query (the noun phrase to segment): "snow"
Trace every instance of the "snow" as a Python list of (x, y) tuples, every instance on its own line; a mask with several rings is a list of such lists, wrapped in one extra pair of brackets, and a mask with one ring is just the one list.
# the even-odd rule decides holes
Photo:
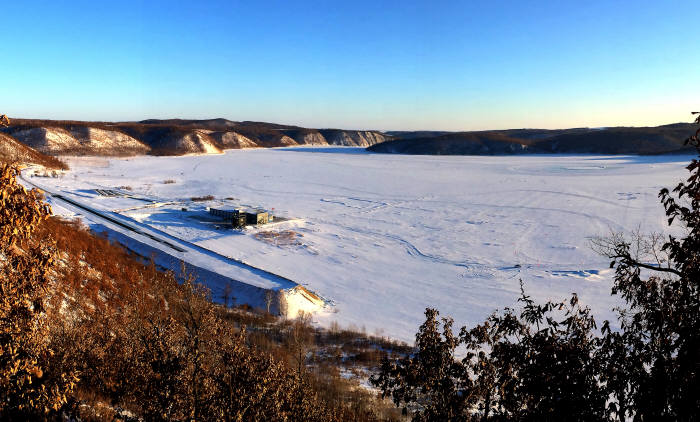
[[(313, 316), (322, 326), (337, 322), (411, 342), (428, 306), (454, 318), (456, 326), (477, 324), (496, 309), (515, 305), (521, 278), (528, 293), (537, 299), (562, 299), (575, 291), (599, 318), (613, 318), (612, 308), (619, 303), (610, 294), (611, 273), (608, 260), (596, 254), (589, 246), (590, 237), (623, 230), (665, 231), (665, 217), (657, 196), (660, 188), (674, 186), (685, 177), (689, 156), (600, 156), (576, 155), (466, 156), (409, 156), (366, 153), (362, 148), (322, 147), (229, 150), (220, 155), (110, 159), (108, 163), (78, 157), (67, 159), (72, 170), (60, 178), (31, 178), (49, 190), (78, 198), (96, 209), (112, 211), (138, 207), (140, 201), (92, 195), (93, 189), (130, 186), (134, 195), (144, 195), (167, 205), (121, 211), (118, 216), (223, 256), (240, 260), (292, 280), (321, 297), (330, 305)], [(207, 221), (206, 207), (222, 204), (260, 206), (292, 221), (239, 231), (217, 229), (215, 222)], [(293, 232), (288, 241), (265, 241), (260, 231)], [(209, 268), (203, 261), (196, 263), (217, 273), (227, 272), (220, 261)], [(215, 195), (210, 203), (189, 202), (190, 197)], [(75, 213), (70, 207), (55, 207), (57, 213)], [(245, 275), (231, 273), (245, 283)]]

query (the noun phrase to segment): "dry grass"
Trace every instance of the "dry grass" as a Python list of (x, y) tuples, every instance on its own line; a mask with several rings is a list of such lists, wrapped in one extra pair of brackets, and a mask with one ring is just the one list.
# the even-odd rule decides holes
[(261, 231), (255, 234), (255, 238), (259, 240), (272, 245), (281, 247), (302, 246), (303, 244), (302, 240), (303, 234), (290, 230), (286, 230), (282, 231)]
[(205, 196), (195, 197), (191, 197), (190, 200), (195, 202), (199, 202), (213, 200), (216, 198), (212, 195), (207, 195)]
[[(361, 380), (377, 368), (381, 354), (388, 350), (392, 356), (398, 353), (407, 353), (408, 346), (385, 339), (368, 336), (360, 332), (342, 329), (335, 324), (328, 330), (315, 328), (306, 320), (289, 320), (276, 317), (262, 310), (254, 310), (244, 305), (233, 309), (217, 304), (215, 312), (219, 321), (235, 329), (246, 327), (247, 334), (246, 343), (254, 350), (269, 354), (294, 372), (299, 362), (298, 353), (302, 349), (304, 375), (322, 404), (345, 409), (353, 415), (349, 420), (399, 420), (400, 416), (392, 404), (379, 399), (372, 392), (360, 387), (357, 379), (346, 379), (348, 374), (358, 374)], [(54, 238), (62, 255), (61, 282), (74, 299), (89, 302), (98, 316), (105, 313), (116, 319), (122, 318), (119, 312), (134, 292), (135, 287), (131, 280), (139, 279), (140, 274), (155, 270), (145, 266), (120, 246), (110, 243), (105, 237), (95, 236), (78, 222), (52, 218), (42, 225), (42, 235)], [(94, 420), (108, 419), (114, 410), (111, 406), (99, 410), (97, 404), (108, 401), (93, 395), (97, 388), (93, 384), (98, 378), (85, 374), (76, 395), (79, 402), (93, 403), (92, 408)], [(119, 370), (119, 359), (109, 361)], [(236, 291), (232, 289), (230, 295), (235, 303)], [(301, 338), (304, 342), (292, 341)]]
[(368, 335), (354, 327), (342, 328), (334, 321), (328, 329), (320, 328), (295, 320), (282, 319), (271, 315), (262, 310), (253, 310), (245, 306), (235, 308), (227, 309), (221, 308), (220, 313), (221, 317), (238, 326), (245, 326), (249, 334), (248, 341), (256, 349), (265, 351), (292, 366), (297, 364), (295, 356), (294, 343), (290, 342), (290, 335), (300, 330), (306, 334), (298, 336), (308, 340), (303, 344), (304, 353), (307, 357), (304, 363), (315, 387), (325, 401), (336, 403), (351, 403), (355, 406), (371, 409), (384, 420), (401, 420), (400, 413), (391, 402), (382, 400), (372, 392), (360, 386), (359, 382), (377, 371), (383, 356), (387, 355), (392, 358), (407, 355), (415, 351), (412, 346), (384, 337)]

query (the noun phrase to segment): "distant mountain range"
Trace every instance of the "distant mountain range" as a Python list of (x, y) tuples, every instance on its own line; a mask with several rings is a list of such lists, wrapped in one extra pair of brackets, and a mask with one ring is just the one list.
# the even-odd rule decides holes
[(0, 161), (50, 162), (52, 156), (73, 155), (122, 156), (145, 155), (178, 155), (208, 153), (219, 153), (226, 149), (282, 147), (300, 145), (335, 145), (367, 147), (369, 151), (380, 153), (439, 155), (481, 155), (547, 153), (641, 154), (659, 154), (692, 151), (683, 145), (684, 140), (695, 130), (694, 125), (683, 123), (652, 127), (575, 128), (558, 130), (530, 129), (460, 132), (430, 131), (398, 131), (382, 132), (370, 130), (314, 129), (263, 122), (235, 121), (220, 118), (201, 120), (170, 119), (166, 120), (151, 119), (134, 122), (100, 122), (12, 119), (11, 125), (0, 132)]
[(382, 153), (415, 154), (424, 155), (480, 155), (503, 154), (549, 153), (634, 154), (658, 154), (688, 152), (693, 150), (684, 146), (684, 141), (696, 130), (695, 125), (682, 123), (653, 127), (578, 128), (555, 130), (533, 129), (520, 129), (466, 132), (386, 132), (395, 139), (379, 144), (371, 146), (367, 150)]
[(5, 134), (43, 153), (54, 155), (87, 155), (126, 156), (147, 154), (160, 155), (180, 155), (196, 153), (218, 153), (225, 149), (277, 147), (299, 145), (338, 145), (366, 147), (387, 140), (386, 136), (376, 131), (328, 129), (311, 129), (271, 123), (243, 121), (237, 122), (224, 119), (191, 120), (175, 119), (162, 120), (150, 119), (137, 122), (98, 122), (12, 119), (11, 126), (2, 130)]

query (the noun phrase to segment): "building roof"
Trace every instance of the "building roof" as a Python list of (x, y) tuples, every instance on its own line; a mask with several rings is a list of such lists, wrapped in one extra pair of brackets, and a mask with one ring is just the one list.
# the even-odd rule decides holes
[(225, 206), (223, 207), (209, 207), (210, 210), (215, 210), (232, 212), (237, 211), (246, 211), (241, 207), (237, 207)]

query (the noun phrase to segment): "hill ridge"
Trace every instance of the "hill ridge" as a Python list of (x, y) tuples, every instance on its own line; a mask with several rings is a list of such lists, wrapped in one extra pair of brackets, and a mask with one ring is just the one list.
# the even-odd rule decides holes
[(661, 154), (691, 151), (683, 143), (694, 126), (689, 123), (674, 123), (653, 127), (624, 127), (553, 129), (517, 129), (463, 132), (420, 131), (412, 132), (389, 132), (395, 136), (393, 140), (369, 147), (368, 150), (380, 153), (392, 153), (422, 155), (481, 155), (504, 154), (547, 153), (587, 153), (610, 154)]
[(196, 153), (219, 153), (226, 149), (279, 147), (299, 145), (326, 145), (369, 146), (386, 141), (389, 137), (377, 131), (364, 130), (316, 129), (262, 122), (242, 121), (238, 122), (222, 118), (210, 119), (149, 119), (133, 122), (95, 122), (60, 120), (23, 119), (12, 119), (12, 124), (2, 131), (25, 144), (49, 155), (84, 155), (125, 156), (151, 154), (156, 155), (180, 155)]

